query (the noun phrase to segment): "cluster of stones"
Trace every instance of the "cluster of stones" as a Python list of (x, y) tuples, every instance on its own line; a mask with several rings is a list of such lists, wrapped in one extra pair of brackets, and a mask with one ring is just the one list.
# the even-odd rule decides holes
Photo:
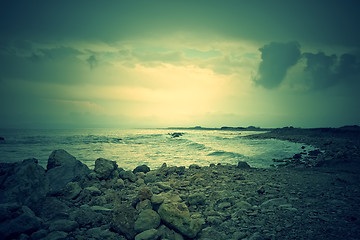
[[(145, 165), (139, 166), (132, 171), (127, 171), (117, 166), (116, 162), (100, 158), (96, 160), (94, 171), (63, 150), (56, 150), (50, 155), (46, 170), (38, 164), (36, 159), (27, 159), (21, 163), (0, 165), (0, 239), (133, 239), (137, 240), (228, 239), (293, 239), (301, 235), (302, 239), (321, 238), (319, 229), (331, 226), (332, 219), (338, 219), (335, 227), (341, 230), (341, 236), (348, 239), (360, 233), (356, 228), (360, 218), (357, 214), (360, 210), (357, 204), (359, 197), (356, 193), (356, 183), (349, 185), (349, 180), (335, 176), (331, 178), (332, 184), (328, 184), (330, 178), (317, 179), (317, 185), (312, 189), (314, 177), (312, 173), (283, 170), (279, 172), (275, 169), (252, 169), (244, 162), (240, 162), (237, 166), (220, 164), (203, 167), (193, 164), (188, 167), (169, 167), (165, 164), (155, 170), (151, 170)], [(346, 201), (342, 188), (346, 186), (348, 194), (353, 194), (354, 204)], [(335, 218), (331, 213), (339, 210), (340, 205), (342, 213)], [(347, 216), (343, 222), (338, 222), (342, 215)], [(317, 189), (323, 189), (328, 196)]]

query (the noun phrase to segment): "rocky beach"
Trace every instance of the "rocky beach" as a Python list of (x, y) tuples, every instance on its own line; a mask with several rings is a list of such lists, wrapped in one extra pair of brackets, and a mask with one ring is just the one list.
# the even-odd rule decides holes
[(91, 169), (64, 150), (54, 150), (50, 156), (46, 168), (39, 165), (37, 159), (27, 159), (19, 163), (0, 163), (0, 239), (133, 239), (137, 240), (228, 239), (245, 239), (249, 240), (272, 239), (360, 239), (360, 179), (359, 175), (360, 149), (360, 131), (358, 126), (333, 129), (301, 129), (289, 128), (275, 129), (266, 133), (249, 136), (257, 139), (274, 138), (307, 144), (317, 147), (317, 150), (307, 151), (305, 145), (303, 151), (288, 159), (273, 159), (280, 166), (272, 168), (252, 168), (244, 162), (240, 162), (236, 165), (213, 164), (203, 167), (193, 164), (189, 166), (169, 166), (165, 163), (154, 170), (145, 165), (138, 166), (131, 171), (125, 170), (113, 161), (101, 158), (96, 160), (94, 169)]

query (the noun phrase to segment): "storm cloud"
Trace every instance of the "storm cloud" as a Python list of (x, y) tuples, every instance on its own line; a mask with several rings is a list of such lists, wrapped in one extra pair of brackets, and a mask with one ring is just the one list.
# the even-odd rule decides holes
[[(262, 60), (259, 65), (257, 75), (253, 80), (258, 85), (268, 89), (274, 89), (279, 87), (284, 81), (286, 79), (288, 70), (294, 66), (300, 68), (297, 79), (288, 78), (290, 84), (295, 81), (304, 87), (301, 89), (316, 90), (321, 90), (339, 84), (350, 84), (358, 81), (360, 74), (360, 54), (353, 53), (331, 54), (331, 55), (321, 51), (315, 53), (309, 52), (305, 52), (301, 53), (300, 48), (300, 44), (296, 42), (282, 43), (272, 42), (258, 49), (260, 50)], [(306, 63), (302, 66), (300, 62)]]
[(282, 43), (274, 42), (269, 43), (258, 50), (261, 52), (261, 57), (262, 61), (259, 66), (258, 75), (254, 80), (257, 84), (269, 89), (275, 88), (279, 86), (283, 80), (289, 68), (297, 63), (301, 55), (300, 52), (300, 45), (296, 42)]
[(311, 53), (304, 53), (303, 56), (306, 60), (306, 66), (304, 69), (305, 77), (304, 81), (309, 84), (310, 88), (315, 90), (324, 89), (337, 84), (350, 84), (357, 80), (360, 73), (360, 63), (359, 58), (356, 54), (346, 53), (342, 54), (339, 58), (336, 54), (331, 55), (327, 55), (323, 52), (319, 52), (315, 54)]

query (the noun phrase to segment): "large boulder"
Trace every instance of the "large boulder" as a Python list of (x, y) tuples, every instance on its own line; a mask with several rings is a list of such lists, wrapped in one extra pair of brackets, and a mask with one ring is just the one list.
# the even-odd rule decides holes
[(115, 161), (111, 161), (103, 158), (98, 158), (95, 162), (95, 166), (94, 170), (97, 174), (97, 176), (101, 179), (109, 179), (114, 171), (116, 170), (118, 166), (117, 165)]
[(42, 166), (38, 165), (38, 160), (33, 158), (31, 159), (27, 159), (21, 162), (12, 164), (1, 164), (0, 169), (0, 203), (12, 202), (16, 202), (28, 205), (32, 205), (32, 204), (37, 202), (46, 196), (49, 190), (49, 183), (48, 179), (45, 174), (45, 170)]
[(50, 187), (53, 194), (59, 193), (69, 182), (77, 181), (81, 181), (87, 177), (90, 172), (90, 170), (86, 165), (82, 163), (73, 156), (64, 150), (56, 150), (51, 153), (48, 160), (46, 176), (49, 178)]
[(190, 217), (190, 213), (185, 203), (177, 202), (165, 202), (159, 206), (158, 212), (160, 216), (162, 221), (168, 225), (169, 227), (173, 228), (178, 231), (182, 234), (189, 238), (194, 238), (198, 233), (201, 229), (202, 223), (200, 219), (194, 219)]

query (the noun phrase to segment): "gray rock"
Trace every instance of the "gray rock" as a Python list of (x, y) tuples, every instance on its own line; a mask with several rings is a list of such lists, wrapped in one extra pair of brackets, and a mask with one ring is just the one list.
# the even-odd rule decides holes
[(175, 229), (184, 235), (190, 238), (194, 238), (201, 229), (202, 223), (200, 219), (193, 219), (190, 217), (190, 213), (187, 207), (184, 203), (176, 202), (171, 202), (167, 203), (165, 202), (159, 207), (158, 212), (161, 218), (166, 224)]
[(249, 164), (243, 161), (239, 161), (237, 167), (238, 168), (247, 169), (251, 168)]
[(155, 229), (151, 229), (147, 230), (143, 232), (142, 232), (135, 236), (135, 240), (154, 240), (158, 239), (158, 231)]
[(281, 205), (282, 205), (287, 203), (286, 199), (282, 198), (275, 198), (273, 199), (268, 200), (264, 202), (260, 205), (260, 207), (261, 209), (270, 210), (280, 206)]
[(31, 205), (39, 201), (44, 198), (47, 194), (49, 190), (49, 181), (45, 174), (45, 169), (38, 165), (38, 160), (33, 158), (34, 159), (27, 159), (21, 162), (13, 164), (2, 164), (0, 167), (1, 176), (0, 177), (0, 181), (2, 188), (0, 192), (0, 203), (13, 202), (17, 202), (26, 205)]
[(48, 161), (47, 170), (46, 174), (49, 180), (51, 191), (55, 194), (59, 193), (66, 185), (68, 183), (74, 181), (81, 181), (87, 177), (90, 172), (89, 168), (64, 150), (54, 150), (50, 156)]
[(9, 219), (13, 218), (14, 212), (15, 212), (19, 210), (21, 206), (19, 204), (15, 203), (3, 203), (5, 204), (0, 204), (0, 222), (2, 222)]
[(141, 166), (137, 166), (133, 171), (134, 174), (138, 172), (141, 172), (146, 173), (150, 171), (150, 168), (146, 165), (139, 165)]
[(117, 168), (118, 167), (115, 161), (111, 161), (106, 159), (100, 158), (98, 158), (95, 162), (95, 166), (94, 170), (97, 174), (100, 179), (109, 179)]
[(189, 169), (200, 169), (201, 167), (197, 164), (191, 164), (189, 167)]
[(97, 227), (95, 228), (87, 229), (86, 234), (88, 238), (97, 239), (115, 240), (119, 240), (123, 239), (126, 240), (125, 238), (113, 232), (112, 232), (108, 229), (102, 229), (102, 227)]
[(31, 239), (41, 239), (46, 237), (49, 233), (48, 231), (44, 229), (41, 229), (31, 234)]
[(82, 190), (82, 189), (79, 183), (77, 182), (70, 182), (65, 186), (64, 193), (64, 197), (67, 199), (74, 199), (79, 195)]
[(122, 204), (115, 205), (112, 218), (111, 225), (112, 229), (117, 232), (124, 235), (129, 239), (133, 239), (135, 237), (136, 233), (134, 226), (136, 218), (136, 211), (132, 206), (131, 204), (127, 203), (120, 203)]
[(84, 226), (91, 227), (95, 227), (103, 224), (103, 215), (94, 211), (88, 206), (83, 206), (85, 207), (79, 207), (81, 208), (75, 210), (70, 213), (70, 219), (76, 221), (79, 225), (81, 227), (86, 227)]
[(137, 178), (136, 178), (135, 174), (134, 174), (130, 171), (122, 171), (119, 173), (119, 177), (123, 179), (124, 180), (128, 179), (128, 180), (132, 182), (136, 182)]
[(57, 231), (69, 232), (74, 231), (77, 227), (78, 229), (78, 223), (74, 221), (65, 219), (60, 219), (58, 220), (57, 220), (50, 222), (49, 230), (50, 232)]
[(158, 213), (153, 210), (149, 209), (144, 209), (139, 215), (137, 219), (134, 224), (134, 229), (138, 232), (142, 232), (146, 230), (152, 229), (156, 229), (160, 224), (160, 217)]
[(0, 224), (0, 239), (11, 239), (15, 238), (21, 234), (23, 233), (27, 234), (31, 234), (39, 229), (42, 223), (42, 219), (38, 218), (31, 209), (26, 206), (22, 206), (14, 215), (15, 215), (12, 219), (5, 221)]
[(159, 235), (160, 239), (177, 240), (184, 240), (183, 236), (175, 231), (171, 229), (164, 225), (161, 225), (158, 229), (157, 227), (158, 233), (158, 237)]
[(42, 240), (66, 240), (68, 236), (68, 233), (61, 231), (53, 231), (55, 232), (50, 232), (46, 237), (41, 239)]
[(188, 203), (191, 205), (201, 205), (205, 203), (206, 197), (204, 193), (193, 193), (195, 194), (190, 194), (188, 197)]

